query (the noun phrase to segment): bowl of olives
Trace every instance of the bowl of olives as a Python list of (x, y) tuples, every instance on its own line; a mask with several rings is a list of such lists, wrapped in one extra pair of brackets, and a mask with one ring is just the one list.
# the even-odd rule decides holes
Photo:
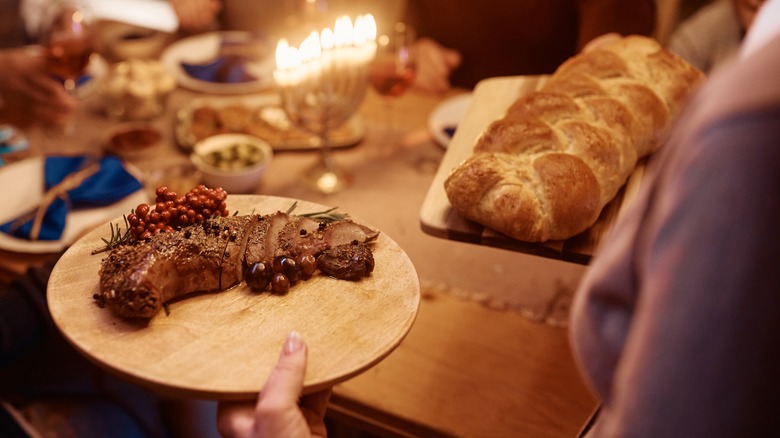
[(210, 187), (221, 187), (229, 193), (253, 193), (259, 187), (263, 176), (273, 157), (273, 149), (266, 141), (254, 136), (235, 133), (226, 133), (205, 138), (194, 145), (191, 160), (201, 173), (203, 183)]

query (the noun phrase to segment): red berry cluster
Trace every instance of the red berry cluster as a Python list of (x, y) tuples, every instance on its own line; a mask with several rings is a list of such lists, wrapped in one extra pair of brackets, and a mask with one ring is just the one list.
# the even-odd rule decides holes
[(182, 196), (164, 186), (157, 188), (155, 203), (153, 207), (146, 204), (139, 204), (132, 214), (127, 216), (132, 238), (136, 240), (144, 240), (161, 232), (167, 232), (201, 222), (213, 216), (229, 216), (226, 206), (227, 193), (221, 188), (212, 189), (200, 184)]

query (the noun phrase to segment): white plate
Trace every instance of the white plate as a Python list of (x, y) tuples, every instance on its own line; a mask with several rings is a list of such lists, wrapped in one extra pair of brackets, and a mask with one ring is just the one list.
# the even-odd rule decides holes
[(465, 93), (447, 99), (439, 104), (432, 112), (428, 121), (428, 127), (431, 134), (437, 143), (446, 148), (452, 139), (452, 133), (464, 116), (472, 100), (472, 93)]
[[(16, 238), (0, 232), (0, 249), (23, 253), (51, 253), (60, 251), (72, 243), (88, 228), (128, 213), (140, 203), (148, 202), (146, 191), (140, 190), (111, 205), (97, 208), (75, 209), (69, 213), (64, 231), (61, 239), (56, 241), (32, 241)], [(12, 220), (23, 212), (29, 211), (37, 206), (44, 194), (44, 180), (43, 175), (44, 157), (35, 157), (4, 166), (0, 170), (0, 187), (15, 187), (16, 190), (0, 190), (0, 224)], [(138, 177), (138, 172), (128, 167), (129, 171)], [(107, 228), (107, 237), (111, 234)]]
[(254, 92), (269, 88), (273, 85), (273, 78), (274, 58), (273, 51), (269, 48), (267, 57), (246, 64), (247, 71), (256, 77), (256, 81), (236, 83), (220, 83), (201, 80), (191, 76), (182, 68), (181, 63), (205, 64), (214, 60), (218, 55), (222, 41), (241, 42), (248, 42), (258, 38), (247, 32), (231, 31), (227, 32), (213, 32), (191, 36), (178, 41), (172, 44), (164, 50), (161, 56), (161, 60), (168, 70), (174, 75), (181, 86), (196, 91), (214, 94), (240, 94)]
[[(177, 143), (185, 150), (191, 150), (198, 139), (192, 131), (193, 115), (198, 108), (207, 107), (218, 109), (236, 105), (243, 106), (254, 111), (261, 111), (262, 117), (275, 128), (272, 132), (268, 132), (268, 136), (258, 135), (269, 143), (275, 151), (286, 150), (309, 150), (319, 148), (319, 141), (316, 136), (307, 134), (293, 128), (280, 106), (280, 95), (263, 93), (249, 96), (213, 96), (194, 99), (177, 111), (174, 132)], [(332, 148), (338, 148), (352, 146), (361, 141), (365, 135), (365, 127), (359, 115), (355, 115), (341, 127), (332, 132), (330, 138)]]

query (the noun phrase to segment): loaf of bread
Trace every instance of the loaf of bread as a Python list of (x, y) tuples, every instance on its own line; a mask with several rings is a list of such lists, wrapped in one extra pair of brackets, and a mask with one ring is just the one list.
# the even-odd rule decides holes
[(522, 241), (533, 242), (566, 239), (583, 231), (594, 224), (604, 206), (613, 199), (634, 169), (639, 159), (653, 152), (659, 144), (659, 138), (687, 97), (704, 75), (681, 59), (661, 47), (654, 39), (630, 35), (567, 60), (553, 73), (541, 89), (518, 99), (507, 111), (503, 118), (493, 122), (478, 138), (473, 155), (456, 167), (445, 181), (445, 191), (452, 206), (460, 215)]

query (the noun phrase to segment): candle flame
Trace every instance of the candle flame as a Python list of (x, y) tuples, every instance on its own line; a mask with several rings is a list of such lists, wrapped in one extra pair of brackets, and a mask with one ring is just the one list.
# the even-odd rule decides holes
[(356, 17), (354, 28), (355, 38), (355, 45), (361, 45), (369, 41), (375, 41), (377, 35), (376, 22), (372, 14), (367, 14)]
[(351, 19), (347, 16), (341, 16), (336, 21), (334, 27), (335, 46), (338, 47), (352, 45), (354, 40), (353, 29), (353, 25)]
[(375, 18), (370, 14), (357, 16), (354, 23), (348, 16), (339, 17), (336, 21), (333, 30), (326, 28), (319, 32), (313, 31), (304, 39), (298, 47), (291, 46), (285, 38), (278, 41), (276, 51), (276, 68), (274, 76), (278, 83), (287, 86), (316, 77), (326, 70), (338, 66), (342, 68), (366, 65), (374, 56), (376, 49), (375, 43), (377, 34)]
[(313, 31), (304, 39), (299, 48), (301, 59), (304, 62), (319, 58), (321, 54), (320, 38), (318, 32)]
[(277, 44), (276, 53), (276, 60), (277, 68), (284, 69), (289, 69), (297, 67), (301, 64), (301, 57), (298, 49), (294, 47), (289, 46), (289, 43), (285, 39), (281, 39)]
[(320, 41), (322, 50), (328, 50), (332, 49), (335, 45), (335, 39), (333, 31), (329, 28), (326, 28), (321, 31), (320, 36)]

